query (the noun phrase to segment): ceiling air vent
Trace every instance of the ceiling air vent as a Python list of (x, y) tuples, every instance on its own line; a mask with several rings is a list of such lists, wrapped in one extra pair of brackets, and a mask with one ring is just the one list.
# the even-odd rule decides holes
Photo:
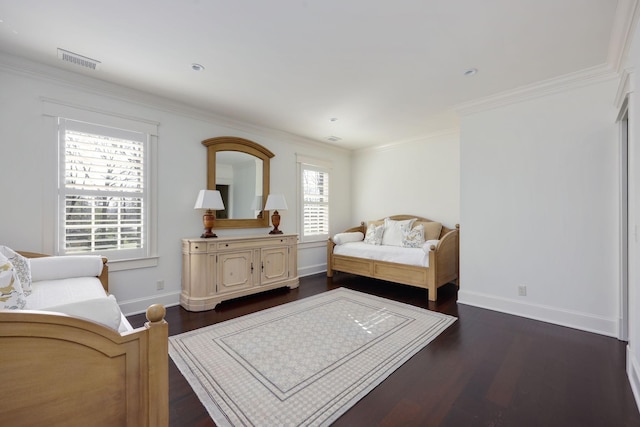
[(342, 139), (336, 136), (330, 136), (326, 138), (328, 140), (332, 142), (336, 142)]
[(64, 61), (86, 68), (93, 70), (97, 69), (100, 63), (101, 62), (90, 58), (79, 55), (75, 53), (58, 48), (58, 58)]

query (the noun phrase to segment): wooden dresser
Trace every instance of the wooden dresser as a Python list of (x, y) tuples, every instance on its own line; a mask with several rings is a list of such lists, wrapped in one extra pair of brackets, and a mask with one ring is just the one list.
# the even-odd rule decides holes
[(180, 305), (190, 311), (201, 311), (213, 309), (219, 302), (268, 290), (286, 286), (292, 289), (298, 287), (299, 283), (297, 272), (297, 234), (282, 234), (280, 235), (263, 235), (186, 239), (182, 239), (182, 287)]

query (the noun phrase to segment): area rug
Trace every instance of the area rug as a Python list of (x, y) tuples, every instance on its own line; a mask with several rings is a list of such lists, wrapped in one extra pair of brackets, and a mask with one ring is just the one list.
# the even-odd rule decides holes
[(218, 426), (320, 426), (329, 425), (457, 319), (450, 316), (344, 288), (340, 288), (307, 298), (178, 335), (169, 338), (169, 354)]

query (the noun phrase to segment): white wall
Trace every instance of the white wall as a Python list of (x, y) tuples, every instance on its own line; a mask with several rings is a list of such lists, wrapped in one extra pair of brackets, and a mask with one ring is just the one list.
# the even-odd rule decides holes
[[(331, 159), (334, 166), (332, 178), (341, 184), (333, 187), (331, 213), (336, 223), (346, 223), (350, 218), (350, 152), (281, 133), (207, 117), (201, 112), (125, 88), (106, 84), (97, 80), (32, 63), (18, 58), (2, 55), (0, 61), (0, 189), (2, 193), (2, 214), (0, 224), (0, 243), (22, 250), (53, 253), (53, 225), (51, 219), (55, 210), (55, 194), (51, 194), (51, 188), (55, 188), (56, 160), (51, 144), (55, 144), (55, 137), (42, 114), (42, 97), (123, 116), (147, 119), (160, 123), (158, 141), (158, 261), (156, 267), (110, 272), (110, 288), (126, 313), (142, 311), (151, 303), (177, 304), (181, 285), (181, 238), (199, 236), (202, 230), (202, 213), (193, 209), (197, 192), (206, 185), (206, 148), (199, 142), (208, 138), (227, 135), (247, 138), (263, 145), (276, 155), (271, 161), (271, 191), (285, 194), (290, 210), (280, 212), (282, 217), (280, 228), (285, 232), (296, 232), (296, 153)], [(300, 247), (299, 268), (308, 274), (326, 269), (326, 247)], [(269, 229), (216, 230), (217, 235), (258, 234), (267, 233)], [(155, 283), (164, 279), (165, 289), (157, 292)]]
[[(461, 237), (459, 302), (516, 314), (612, 336), (617, 335), (619, 314), (618, 145), (614, 99), (618, 81), (609, 80), (461, 117)], [(518, 296), (518, 285), (527, 286), (527, 296)]]
[(379, 219), (396, 214), (416, 215), (438, 221), (451, 228), (459, 223), (460, 181), (459, 134), (457, 130), (414, 141), (371, 149), (361, 150), (354, 153), (352, 162), (353, 202), (352, 221), (345, 228), (357, 225), (362, 221)]

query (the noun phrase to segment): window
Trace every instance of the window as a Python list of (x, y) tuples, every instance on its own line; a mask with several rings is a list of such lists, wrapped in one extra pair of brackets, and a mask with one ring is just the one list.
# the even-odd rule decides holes
[(58, 249), (60, 254), (75, 254), (98, 253), (106, 256), (111, 260), (139, 258), (149, 255), (149, 232), (148, 147), (149, 135), (143, 132), (126, 130), (74, 120), (59, 118), (59, 159), (58, 202), (59, 222)]
[(306, 158), (298, 157), (300, 175), (301, 213), (301, 241), (305, 242), (325, 240), (329, 237), (329, 213), (330, 207), (329, 203), (330, 175), (329, 171), (330, 167), (326, 162)]

